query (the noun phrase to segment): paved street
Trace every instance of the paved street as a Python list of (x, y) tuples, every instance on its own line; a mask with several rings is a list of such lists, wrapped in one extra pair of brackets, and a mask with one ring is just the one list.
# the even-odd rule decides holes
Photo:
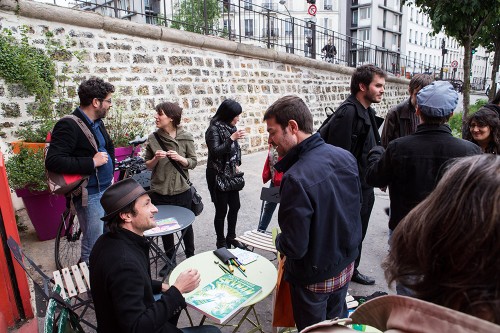
[[(377, 190), (375, 205), (369, 227), (367, 236), (364, 243), (363, 254), (360, 267), (361, 272), (375, 278), (377, 282), (374, 286), (363, 286), (352, 282), (348, 291), (353, 295), (369, 295), (376, 291), (390, 292), (387, 287), (380, 264), (387, 251), (387, 218), (383, 209), (389, 206), (388, 195)], [(260, 152), (243, 156), (242, 168), (245, 173), (246, 186), (241, 193), (241, 202), (242, 206), (238, 217), (237, 233), (240, 234), (247, 230), (255, 229), (258, 223), (261, 205), (260, 197), (261, 181), (261, 172), (266, 156), (266, 152)], [(199, 165), (191, 174), (192, 181), (204, 199), (205, 209), (193, 224), (196, 238), (196, 253), (215, 249), (215, 235), (213, 224), (214, 208), (210, 201), (205, 179), (205, 165)], [(54, 240), (42, 242), (38, 241), (32, 227), (28, 232), (22, 233), (21, 237), (25, 251), (38, 262), (49, 275), (55, 267), (53, 256)], [(265, 332), (271, 332), (272, 306), (272, 299), (269, 295), (264, 301), (259, 303), (256, 308)], [(271, 253), (258, 250), (256, 251), (269, 259), (275, 258)], [(187, 317), (183, 314), (180, 321), (180, 326), (188, 326)], [(277, 212), (275, 212), (270, 228), (277, 226)], [(202, 317), (190, 311), (195, 323)], [(242, 331), (248, 331), (251, 327), (249, 323), (244, 323)], [(230, 328), (223, 328), (223, 332), (231, 332)], [(183, 256), (179, 255), (178, 261), (184, 260)], [(21, 214), (26, 220), (26, 214)]]

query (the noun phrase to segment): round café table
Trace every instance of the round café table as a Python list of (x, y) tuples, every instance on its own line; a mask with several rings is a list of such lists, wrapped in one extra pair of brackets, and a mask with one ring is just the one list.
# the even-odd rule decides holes
[[(274, 289), (277, 281), (277, 270), (273, 263), (264, 257), (258, 254), (257, 260), (246, 265), (246, 277), (236, 268), (234, 268), (234, 275), (262, 287), (262, 292), (245, 304), (242, 310), (246, 308), (244, 314), (235, 327), (233, 333), (237, 332), (240, 327), (245, 320), (249, 321), (255, 328), (250, 331), (254, 332), (257, 331), (264, 332), (261, 325), (254, 307), (254, 305), (266, 298)], [(207, 251), (186, 259), (175, 267), (169, 278), (169, 284), (173, 285), (180, 273), (188, 269), (192, 268), (196, 269), (200, 272), (201, 280), (199, 287), (190, 293), (183, 295), (186, 297), (192, 293), (210, 283), (226, 273), (214, 262), (217, 261), (222, 264), (220, 260), (213, 254), (213, 251)], [(254, 322), (248, 318), (250, 312), (253, 312), (256, 322)], [(227, 323), (231, 321), (234, 316), (220, 326), (229, 326)], [(207, 317), (204, 316), (200, 324), (201, 326)], [(235, 315), (242, 311), (240, 309)]]

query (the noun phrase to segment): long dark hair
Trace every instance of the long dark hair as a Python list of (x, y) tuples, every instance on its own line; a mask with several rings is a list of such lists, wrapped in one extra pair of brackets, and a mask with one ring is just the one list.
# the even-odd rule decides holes
[[(490, 136), (490, 142), (485, 152), (489, 153), (500, 154), (500, 120), (496, 112), (484, 107), (482, 107), (468, 118), (467, 123), (468, 129), (474, 120), (477, 124), (484, 126), (485, 125), (489, 126), (491, 131)], [(470, 130), (467, 130), (464, 138), (469, 141), (478, 144), (473, 138)]]
[(483, 154), (455, 160), (448, 168), (434, 191), (405, 217), (395, 230), (391, 240), (391, 249), (383, 264), (388, 285), (395, 281), (412, 290), (415, 297), (500, 324), (500, 160), (500, 156), (491, 154)]
[(216, 121), (220, 121), (228, 124), (237, 116), (242, 113), (242, 108), (240, 104), (236, 101), (232, 99), (226, 99), (221, 103), (216, 112), (216, 113), (210, 122), (211, 124)]

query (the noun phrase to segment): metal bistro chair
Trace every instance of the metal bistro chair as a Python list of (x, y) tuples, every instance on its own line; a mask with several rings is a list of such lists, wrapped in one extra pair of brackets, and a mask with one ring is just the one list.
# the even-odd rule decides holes
[(54, 289), (48, 302), (44, 325), (44, 329), (43, 333), (68, 333), (72, 332), (81, 333), (85, 333), (80, 324), (78, 315), (76, 314), (62, 298), (60, 294), (62, 288), (58, 285), (54, 285)]
[[(54, 303), (49, 301), (54, 300), (63, 300), (69, 310), (76, 313), (78, 320), (95, 330), (97, 330), (96, 326), (83, 318), (89, 308), (94, 309), (91, 298), (89, 294), (90, 290), (89, 273), (88, 268), (85, 262), (75, 265), (70, 268), (65, 268), (54, 271), (52, 279), (43, 272), (33, 260), (28, 257), (21, 249), (18, 243), (10, 236), (7, 243), (17, 263), (21, 266), (33, 283), (35, 291), (35, 298), (38, 317), (43, 317), (47, 315), (45, 309), (51, 309), (50, 305), (54, 306)], [(52, 293), (54, 286), (59, 286), (60, 293)], [(39, 275), (33, 277), (33, 272), (31, 268)], [(27, 268), (24, 262), (28, 262), (31, 267)], [(57, 304), (61, 305), (60, 301)], [(78, 310), (78, 313), (74, 312)]]

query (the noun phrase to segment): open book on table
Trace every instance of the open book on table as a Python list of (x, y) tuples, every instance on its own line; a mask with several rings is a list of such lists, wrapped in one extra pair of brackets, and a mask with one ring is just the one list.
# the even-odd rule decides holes
[(157, 226), (144, 232), (144, 235), (148, 236), (149, 235), (161, 232), (163, 232), (180, 229), (180, 225), (178, 222), (175, 218), (171, 217), (172, 218), (167, 218), (156, 221)]
[(187, 297), (186, 302), (188, 306), (197, 310), (218, 324), (223, 324), (229, 320), (236, 312), (242, 308), (252, 299), (261, 292), (262, 287), (230, 274), (225, 274)]

